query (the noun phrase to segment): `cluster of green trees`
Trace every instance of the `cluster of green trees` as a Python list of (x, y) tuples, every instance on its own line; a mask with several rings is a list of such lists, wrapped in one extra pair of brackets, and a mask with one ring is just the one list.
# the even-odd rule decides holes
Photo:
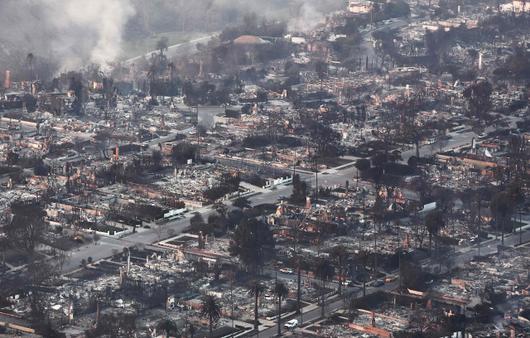
[(238, 191), (240, 182), (241, 181), (239, 173), (234, 174), (226, 173), (221, 176), (220, 181), (214, 186), (208, 189), (204, 192), (204, 196), (211, 201), (215, 201), (230, 193)]
[(290, 197), (290, 201), (295, 204), (303, 205), (306, 201), (306, 197), (308, 196), (308, 190), (307, 183), (304, 181), (300, 179), (300, 175), (296, 174), (293, 177), (292, 187), (293, 185), (293, 191)]
[(518, 47), (514, 49), (514, 53), (507, 58), (504, 65), (494, 70), (494, 75), (495, 75), (501, 78), (528, 79), (530, 79), (530, 53), (522, 48)]
[(243, 16), (243, 21), (240, 25), (227, 27), (221, 32), (220, 37), (221, 41), (230, 41), (242, 35), (251, 35), (271, 37), (283, 37), (287, 31), (287, 25), (285, 21), (272, 20), (270, 21), (265, 18), (259, 18), (254, 12)]
[(171, 153), (171, 160), (175, 166), (186, 164), (189, 159), (193, 160), (193, 161), (197, 160), (198, 155), (199, 151), (199, 147), (188, 142), (180, 142), (172, 148)]

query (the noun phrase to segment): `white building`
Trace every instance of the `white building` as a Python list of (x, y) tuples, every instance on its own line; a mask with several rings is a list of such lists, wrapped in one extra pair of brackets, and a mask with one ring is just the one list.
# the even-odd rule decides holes
[(370, 13), (373, 7), (373, 6), (372, 2), (368, 1), (356, 0), (349, 0), (348, 8), (349, 12), (356, 14), (365, 14)]
[(530, 12), (530, 3), (526, 3), (526, 1), (519, 0), (515, 0), (510, 3), (508, 3), (501, 5), (501, 11), (506, 12), (512, 12), (517, 13)]

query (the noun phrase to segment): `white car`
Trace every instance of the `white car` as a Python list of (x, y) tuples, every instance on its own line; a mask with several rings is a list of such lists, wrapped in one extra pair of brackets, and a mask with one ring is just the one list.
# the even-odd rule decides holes
[(286, 274), (294, 274), (294, 270), (290, 268), (281, 268), (279, 271)]
[(292, 329), (298, 326), (298, 320), (296, 319), (292, 319), (290, 320), (284, 324), (285, 328)]

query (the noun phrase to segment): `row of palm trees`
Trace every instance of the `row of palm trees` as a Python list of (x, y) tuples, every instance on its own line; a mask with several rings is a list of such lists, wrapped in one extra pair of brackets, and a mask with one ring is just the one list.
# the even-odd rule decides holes
[[(211, 295), (206, 295), (202, 298), (201, 307), (201, 317), (208, 319), (209, 333), (209, 337), (213, 337), (213, 327), (219, 320), (221, 318), (222, 312), (221, 306), (216, 298)], [(257, 280), (256, 280), (249, 285), (249, 290), (254, 299), (254, 328), (257, 333), (259, 329), (259, 314), (258, 307), (260, 298), (267, 289), (264, 284)], [(288, 295), (289, 290), (283, 282), (276, 281), (273, 291), (277, 300), (278, 316), (277, 323), (278, 335), (281, 335), (281, 323), (282, 303)], [(176, 327), (168, 321), (164, 321), (161, 327), (166, 333), (168, 337), (170, 332), (176, 332)], [(193, 338), (193, 334), (190, 336)]]
[[(200, 316), (204, 318), (208, 319), (209, 333), (209, 337), (213, 337), (213, 329), (214, 325), (218, 322), (221, 317), (221, 307), (215, 297), (211, 295), (206, 295), (202, 298), (201, 305), (201, 309)], [(168, 338), (172, 335), (179, 337), (182, 337), (181, 333), (178, 328), (176, 322), (168, 318), (166, 318), (158, 323), (158, 328), (165, 333), (166, 338)], [(196, 329), (194, 325), (189, 322), (186, 330), (189, 337), (193, 338), (196, 332)]]
[[(260, 281), (256, 280), (251, 283), (249, 290), (254, 299), (254, 329), (257, 333), (259, 330), (259, 310), (258, 312), (259, 299), (267, 289)], [(273, 291), (277, 299), (278, 314), (277, 323), (278, 336), (282, 335), (281, 334), (281, 315), (282, 311), (281, 308), (282, 302), (288, 295), (289, 291), (284, 282), (276, 281)]]

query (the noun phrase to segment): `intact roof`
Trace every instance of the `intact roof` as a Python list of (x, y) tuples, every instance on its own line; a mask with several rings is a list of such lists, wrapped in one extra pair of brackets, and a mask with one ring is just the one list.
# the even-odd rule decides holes
[(257, 36), (249, 35), (242, 35), (234, 40), (233, 43), (237, 45), (254, 45), (269, 44), (270, 42), (261, 38)]

